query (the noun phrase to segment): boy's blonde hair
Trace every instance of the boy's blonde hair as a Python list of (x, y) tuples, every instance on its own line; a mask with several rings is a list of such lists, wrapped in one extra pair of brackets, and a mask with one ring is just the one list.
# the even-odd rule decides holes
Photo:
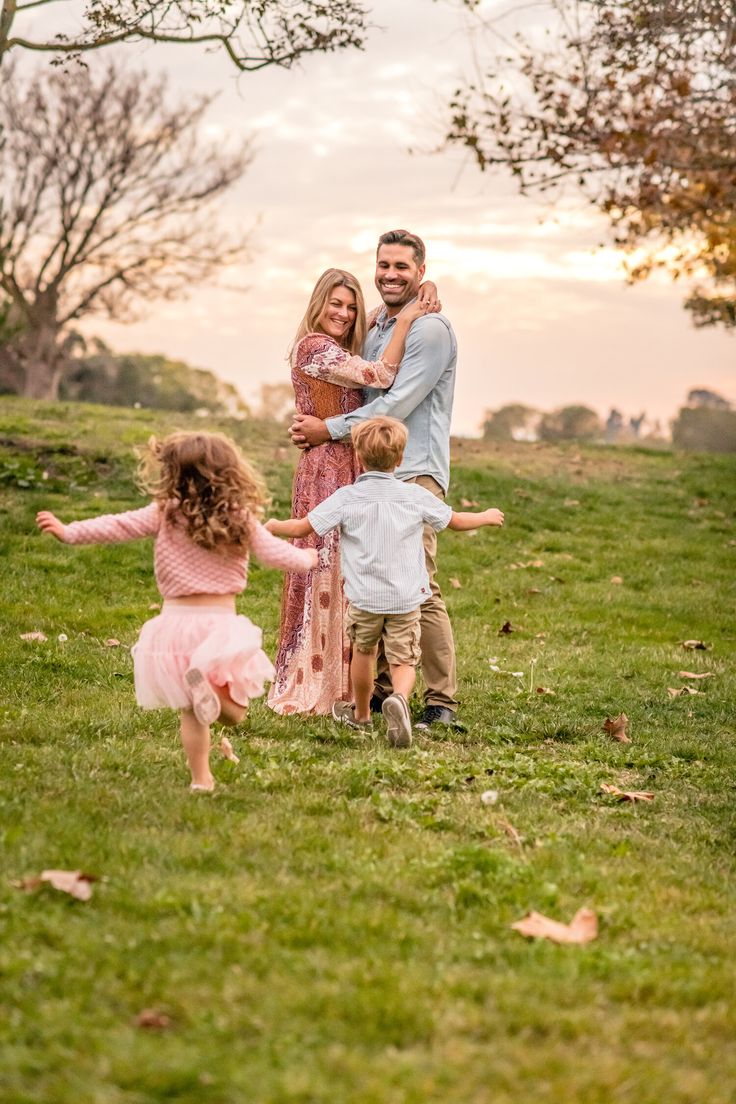
[(391, 471), (400, 464), (408, 438), (408, 431), (403, 423), (393, 417), (379, 416), (360, 423), (353, 428), (351, 435), (354, 449), (364, 469), (384, 472)]
[(263, 484), (234, 441), (223, 434), (203, 432), (175, 432), (161, 440), (151, 437), (142, 453), (138, 476), (139, 485), (160, 503), (168, 521), (182, 520), (185, 531), (192, 541), (200, 547), (225, 554), (246, 552), (249, 547), (251, 520), (260, 516), (266, 496)]

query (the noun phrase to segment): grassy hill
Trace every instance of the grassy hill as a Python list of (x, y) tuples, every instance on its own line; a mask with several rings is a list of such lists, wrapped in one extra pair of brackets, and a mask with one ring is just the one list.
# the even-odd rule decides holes
[[(185, 423), (181, 415), (4, 399), (0, 401), (0, 510), (4, 576), (0, 774), (4, 884), (0, 889), (1, 1099), (4, 1104), (435, 1104), (518, 1104), (522, 1101), (588, 1104), (728, 1104), (736, 1081), (734, 989), (735, 693), (735, 459), (637, 450), (454, 442), (452, 499), (505, 509), (505, 530), (440, 535), (441, 581), (456, 630), (465, 733), (424, 734), (406, 753), (388, 750), (380, 727), (368, 742), (319, 719), (277, 719), (259, 701), (233, 738), (241, 763), (215, 761), (218, 790), (212, 799), (190, 796), (174, 715), (136, 710), (129, 647), (157, 601), (148, 542), (80, 549), (61, 546), (34, 531), (34, 512), (49, 507), (66, 520), (135, 506), (133, 445)], [(294, 456), (277, 426), (223, 422), (266, 476), (276, 512), (286, 515)], [(526, 940), (509, 926), (532, 908), (566, 922), (581, 905), (596, 909), (599, 939), (582, 947)], [(282, 577), (256, 564), (240, 606), (263, 630), (273, 654)], [(100, 877), (90, 902), (77, 902), (46, 887), (28, 895), (10, 884), (46, 868), (82, 869)], [(602, 782), (655, 793), (651, 804), (621, 804), (600, 792)], [(614, 742), (601, 725), (625, 711), (632, 743)], [(143, 1008), (159, 1012), (158, 1029), (135, 1023)], [(45, 633), (46, 642), (19, 639), (31, 630)], [(685, 650), (689, 639), (705, 641), (708, 650)]]

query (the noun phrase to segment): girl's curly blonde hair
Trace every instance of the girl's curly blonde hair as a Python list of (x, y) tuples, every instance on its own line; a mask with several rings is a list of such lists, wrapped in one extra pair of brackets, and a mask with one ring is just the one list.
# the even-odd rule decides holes
[(246, 552), (249, 547), (251, 517), (260, 517), (266, 497), (265, 489), (260, 479), (232, 440), (220, 433), (176, 432), (161, 440), (151, 436), (141, 457), (138, 474), (138, 484), (161, 504), (166, 519), (173, 523), (183, 518), (186, 533), (195, 544), (206, 549), (223, 553)]

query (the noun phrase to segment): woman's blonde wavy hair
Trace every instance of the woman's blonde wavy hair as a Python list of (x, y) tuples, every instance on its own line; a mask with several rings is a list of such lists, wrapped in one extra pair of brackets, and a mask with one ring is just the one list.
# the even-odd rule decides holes
[(366, 332), (366, 314), (364, 300), (360, 284), (352, 274), (344, 270), (329, 268), (319, 277), (313, 291), (305, 314), (299, 326), (294, 340), (293, 347), (308, 333), (319, 332), (318, 321), (333, 290), (337, 287), (344, 287), (354, 293), (357, 312), (355, 320), (344, 336), (341, 343), (351, 354), (360, 354)]
[(175, 432), (161, 440), (151, 436), (141, 456), (138, 474), (138, 484), (162, 506), (165, 518), (172, 522), (183, 520), (186, 533), (195, 544), (203, 548), (225, 554), (246, 552), (249, 547), (251, 519), (260, 517), (266, 497), (265, 487), (233, 440), (222, 434), (202, 432)]

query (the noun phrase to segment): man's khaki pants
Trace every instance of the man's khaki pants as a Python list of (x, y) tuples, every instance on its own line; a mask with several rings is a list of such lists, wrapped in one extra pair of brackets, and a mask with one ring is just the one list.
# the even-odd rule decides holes
[[(421, 668), (425, 689), (425, 705), (440, 706), (455, 711), (458, 704), (456, 698), (456, 672), (455, 649), (451, 624), (436, 578), (437, 532), (429, 525), (425, 523), (423, 537), (427, 571), (429, 576), (431, 597), (421, 605)], [(387, 697), (392, 691), (388, 667), (382, 648), (379, 646), (375, 692), (381, 698)], [(445, 497), (441, 487), (431, 476), (425, 475), (406, 481), (417, 483), (441, 499)]]

